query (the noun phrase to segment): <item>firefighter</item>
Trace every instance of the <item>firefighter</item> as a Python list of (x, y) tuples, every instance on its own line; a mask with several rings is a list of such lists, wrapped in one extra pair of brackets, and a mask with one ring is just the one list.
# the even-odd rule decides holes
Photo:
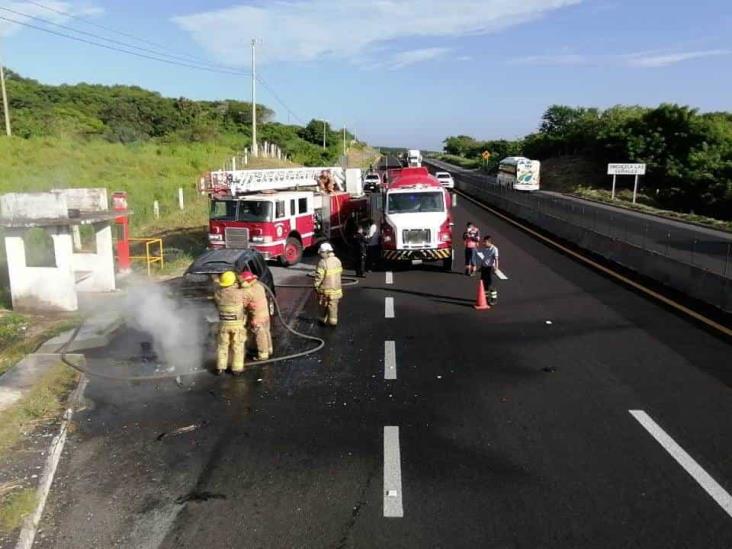
[(244, 322), (243, 297), (243, 292), (237, 285), (237, 278), (235, 273), (231, 271), (226, 271), (219, 276), (218, 282), (219, 286), (214, 295), (214, 299), (218, 308), (219, 322), (217, 357), (217, 375), (223, 374), (227, 368), (230, 349), (232, 356), (231, 370), (233, 375), (239, 375), (243, 372), (245, 364), (244, 359), (244, 344), (246, 337)]
[(249, 271), (245, 271), (240, 274), (241, 287), (243, 291), (243, 303), (246, 319), (246, 326), (255, 338), (258, 360), (268, 360), (273, 353), (273, 346), (271, 336), (269, 306), (265, 288), (253, 273)]
[(338, 322), (338, 303), (342, 296), (341, 281), (342, 265), (340, 260), (335, 256), (334, 251), (330, 243), (326, 242), (320, 245), (318, 253), (320, 257), (316, 270), (315, 277), (314, 288), (318, 295), (322, 316), (322, 321), (324, 325), (336, 326)]

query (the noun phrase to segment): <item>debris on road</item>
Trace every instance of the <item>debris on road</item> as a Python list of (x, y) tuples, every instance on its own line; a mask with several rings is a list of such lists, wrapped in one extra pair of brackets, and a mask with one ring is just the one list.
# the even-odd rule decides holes
[(192, 491), (184, 496), (179, 497), (174, 501), (178, 504), (183, 504), (190, 501), (193, 502), (203, 502), (208, 501), (214, 499), (226, 500), (228, 496), (221, 494), (203, 491), (203, 492)]
[(188, 433), (198, 429), (206, 425), (208, 423), (205, 421), (199, 423), (193, 424), (175, 429), (171, 431), (161, 433), (157, 438), (158, 441), (162, 440), (165, 438), (182, 434)]

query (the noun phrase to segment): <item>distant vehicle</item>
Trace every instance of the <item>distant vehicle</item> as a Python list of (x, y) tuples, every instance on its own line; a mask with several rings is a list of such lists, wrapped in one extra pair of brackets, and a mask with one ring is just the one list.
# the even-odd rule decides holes
[(381, 179), (378, 173), (369, 173), (364, 177), (363, 186), (364, 191), (369, 192), (379, 192), (381, 184)]
[(408, 150), (407, 155), (407, 167), (421, 167), (422, 163), (422, 156), (419, 150), (414, 149), (412, 150)]
[(446, 188), (453, 189), (455, 185), (454, 180), (450, 173), (441, 171), (435, 173), (435, 177), (439, 180), (443, 187)]
[(515, 190), (528, 191), (540, 190), (540, 162), (523, 157), (507, 157), (500, 161), (498, 170), (497, 181), (498, 185), (507, 187)]

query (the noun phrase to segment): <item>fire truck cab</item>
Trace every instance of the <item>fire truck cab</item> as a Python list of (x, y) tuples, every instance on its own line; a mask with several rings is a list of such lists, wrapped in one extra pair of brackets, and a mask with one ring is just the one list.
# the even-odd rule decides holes
[[(356, 190), (355, 196), (345, 191), (324, 192), (317, 190), (264, 190), (260, 192), (236, 194), (237, 185), (233, 184), (230, 192), (219, 192), (211, 196), (209, 228), (209, 245), (213, 248), (254, 248), (267, 259), (278, 259), (283, 264), (289, 266), (299, 262), (305, 249), (325, 239), (338, 238), (347, 239), (355, 229), (356, 223), (367, 214), (367, 199)], [(286, 184), (281, 178), (271, 184), (257, 181), (256, 188), (281, 188)], [(263, 174), (268, 176), (277, 174)]]

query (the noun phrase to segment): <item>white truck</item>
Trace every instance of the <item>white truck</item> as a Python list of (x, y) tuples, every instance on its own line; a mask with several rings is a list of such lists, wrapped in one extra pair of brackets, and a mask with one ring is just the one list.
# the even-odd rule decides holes
[(422, 156), (420, 151), (415, 149), (407, 150), (407, 163), (408, 167), (421, 167), (422, 163)]

